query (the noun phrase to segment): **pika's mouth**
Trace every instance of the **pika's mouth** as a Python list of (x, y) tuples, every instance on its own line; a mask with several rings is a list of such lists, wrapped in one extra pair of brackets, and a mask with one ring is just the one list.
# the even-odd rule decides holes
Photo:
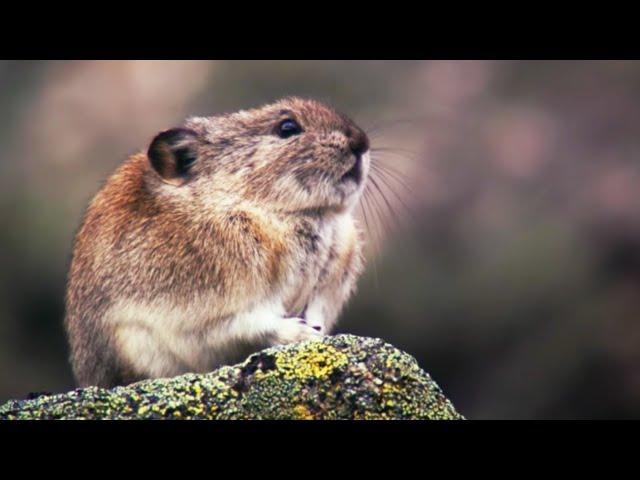
[(353, 167), (346, 173), (342, 176), (340, 180), (342, 182), (353, 181), (358, 185), (361, 183), (363, 175), (363, 164), (362, 155), (356, 155), (356, 161)]

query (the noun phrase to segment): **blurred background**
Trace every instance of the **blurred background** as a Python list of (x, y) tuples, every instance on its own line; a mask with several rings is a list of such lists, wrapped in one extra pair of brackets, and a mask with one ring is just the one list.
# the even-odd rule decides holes
[(376, 170), (360, 215), (368, 246), (369, 266), (339, 324), (338, 331), (380, 337), (415, 356), (465, 416), (475, 419), (531, 419), (640, 418), (640, 62), (537, 61), (0, 61), (0, 304), (0, 402), (36, 391), (62, 392), (73, 388), (63, 324), (65, 281), (73, 237), (87, 203), (113, 169), (129, 155), (145, 148), (157, 130), (177, 125), (190, 115), (211, 115), (255, 106), (292, 93), (331, 102), (371, 133)]

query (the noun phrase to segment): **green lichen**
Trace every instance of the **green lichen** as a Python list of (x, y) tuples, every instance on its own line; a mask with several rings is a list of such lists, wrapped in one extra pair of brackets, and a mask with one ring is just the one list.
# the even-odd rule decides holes
[(267, 349), (250, 356), (244, 363), (220, 368), (208, 374), (187, 374), (173, 378), (149, 380), (114, 389), (86, 388), (59, 395), (43, 396), (30, 400), (14, 400), (0, 406), (0, 419), (463, 419), (430, 376), (419, 368), (414, 358), (381, 340), (349, 335), (336, 335), (313, 341)]

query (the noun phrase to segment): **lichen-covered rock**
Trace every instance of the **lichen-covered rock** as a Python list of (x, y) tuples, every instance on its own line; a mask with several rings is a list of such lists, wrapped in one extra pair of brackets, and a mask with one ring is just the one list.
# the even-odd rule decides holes
[(347, 335), (336, 335), (313, 341), (267, 349), (252, 355), (243, 364), (222, 367), (209, 374), (187, 374), (173, 378), (149, 380), (114, 389), (86, 388), (59, 395), (43, 396), (30, 400), (12, 401), (0, 406), (0, 419), (462, 419), (434, 381), (417, 364), (415, 359), (381, 340)]

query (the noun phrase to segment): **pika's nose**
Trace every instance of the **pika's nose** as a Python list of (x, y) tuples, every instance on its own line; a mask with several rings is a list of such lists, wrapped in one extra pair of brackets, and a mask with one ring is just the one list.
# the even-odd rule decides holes
[(349, 126), (347, 129), (347, 136), (349, 139), (349, 147), (353, 154), (358, 157), (365, 153), (369, 148), (369, 140), (365, 132), (359, 128), (355, 126)]

